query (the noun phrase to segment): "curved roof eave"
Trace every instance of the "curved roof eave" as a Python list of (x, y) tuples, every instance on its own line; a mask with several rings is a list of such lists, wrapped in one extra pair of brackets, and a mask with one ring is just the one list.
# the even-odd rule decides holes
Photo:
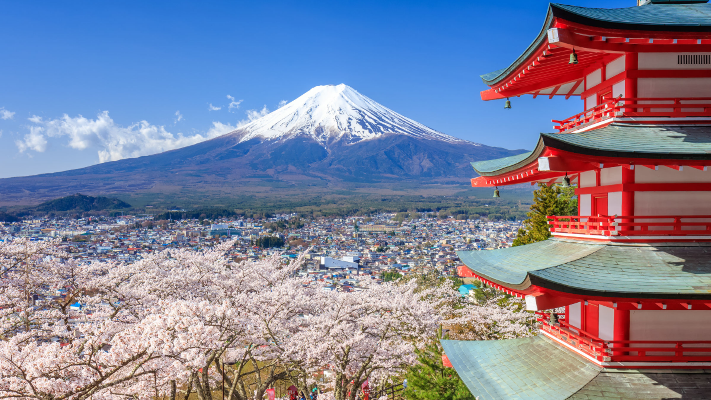
[[(470, 162), (473, 168), (480, 176), (495, 176), (504, 173), (514, 171), (536, 161), (543, 152), (546, 146), (541, 135), (535, 148), (531, 152), (522, 154), (517, 156), (513, 156), (499, 159), (490, 160), (475, 162)], [(516, 159), (522, 155), (527, 154), (526, 158), (520, 159)], [(511, 160), (510, 164), (505, 161)]]
[(495, 85), (504, 79), (522, 64), (526, 59), (532, 55), (535, 51), (547, 38), (547, 32), (551, 25), (554, 17), (552, 8), (552, 4), (550, 4), (547, 12), (546, 19), (540, 32), (534, 40), (528, 47), (521, 56), (518, 57), (509, 67), (480, 76), (485, 84), (489, 86)]
[[(491, 86), (498, 84), (516, 70), (527, 59), (534, 53), (547, 38), (547, 32), (556, 17), (579, 24), (606, 29), (653, 31), (702, 32), (708, 32), (711, 26), (711, 4), (653, 4), (615, 9), (588, 8), (550, 3), (544, 24), (539, 34), (527, 49), (509, 67), (480, 76), (486, 85)], [(665, 12), (656, 12), (661, 7), (665, 7)], [(684, 23), (679, 21), (691, 20), (694, 22)]]

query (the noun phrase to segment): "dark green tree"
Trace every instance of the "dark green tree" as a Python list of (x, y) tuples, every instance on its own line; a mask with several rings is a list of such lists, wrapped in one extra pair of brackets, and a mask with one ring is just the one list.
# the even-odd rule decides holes
[(283, 247), (285, 242), (283, 238), (272, 236), (264, 236), (257, 239), (256, 244), (258, 247), (264, 248)]
[(381, 278), (383, 282), (386, 282), (395, 281), (401, 278), (402, 276), (401, 274), (396, 271), (387, 271), (381, 273)]
[[(407, 388), (404, 393), (407, 400), (474, 400), (476, 399), (459, 377), (454, 368), (449, 368), (444, 366), (442, 360), (442, 348), (438, 340), (431, 343), (423, 349), (417, 351), (417, 363), (413, 366), (409, 367), (406, 375), (407, 381)], [(442, 337), (441, 332), (438, 335), (438, 339)]]
[(530, 211), (527, 213), (528, 219), (524, 220), (523, 227), (519, 229), (517, 236), (513, 243), (513, 246), (523, 245), (546, 240), (551, 236), (548, 223), (547, 216), (554, 216), (577, 215), (577, 198), (574, 193), (575, 187), (571, 187), (565, 188), (559, 185), (549, 185), (538, 183), (539, 189), (534, 191), (534, 202), (531, 206)]

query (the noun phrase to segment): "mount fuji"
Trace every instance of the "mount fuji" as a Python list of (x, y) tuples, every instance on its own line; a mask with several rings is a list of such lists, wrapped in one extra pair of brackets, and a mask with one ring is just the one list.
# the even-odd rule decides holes
[(152, 155), (104, 163), (70, 171), (25, 177), (0, 179), (0, 204), (36, 203), (44, 200), (81, 192), (87, 194), (168, 193), (196, 196), (248, 194), (292, 194), (305, 192), (320, 193), (337, 190), (364, 191), (402, 189), (409, 193), (417, 193), (429, 185), (455, 185), (463, 190), (467, 189), (469, 179), (476, 175), (468, 163), (472, 161), (510, 156), (524, 151), (492, 147), (456, 138), (437, 131), (388, 109), (346, 85), (316, 86), (288, 104), (265, 116), (222, 136), (183, 148)]
[(251, 123), (232, 133), (239, 136), (241, 142), (256, 138), (271, 140), (286, 140), (298, 137), (309, 138), (327, 149), (331, 143), (351, 144), (366, 140), (370, 140), (389, 135), (404, 135), (419, 139), (436, 140), (452, 143), (467, 143), (478, 145), (446, 135), (401, 115), (381, 105), (346, 85), (341, 84), (336, 86), (328, 85), (315, 87), (285, 106)]

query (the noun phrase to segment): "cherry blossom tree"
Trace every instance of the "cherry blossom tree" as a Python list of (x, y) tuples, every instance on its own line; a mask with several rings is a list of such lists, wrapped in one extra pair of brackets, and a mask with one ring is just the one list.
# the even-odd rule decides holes
[(438, 287), (419, 291), (415, 281), (402, 284), (387, 283), (367, 286), (366, 290), (353, 292), (321, 291), (317, 299), (319, 312), (310, 318), (307, 325), (293, 337), (293, 348), (305, 371), (327, 367), (336, 375), (332, 383), (336, 400), (355, 399), (358, 391), (367, 379), (372, 383), (385, 380), (392, 375), (402, 373), (407, 365), (412, 364), (416, 358), (415, 349), (423, 344), (426, 338), (434, 336), (442, 320), (441, 307), (451, 301), (453, 294)]
[(535, 326), (536, 318), (534, 313), (526, 311), (524, 301), (515, 297), (507, 295), (492, 288), (485, 286), (469, 293), (468, 301), (464, 307), (454, 310), (453, 318), (446, 322), (449, 329), (449, 338), (456, 340), (493, 340), (508, 339), (531, 336), (535, 333)]
[(232, 400), (262, 399), (267, 389), (279, 381), (290, 381), (305, 393), (316, 383), (315, 378), (327, 370), (332, 377), (328, 395), (337, 400), (354, 400), (364, 382), (369, 381), (372, 387), (402, 372), (417, 359), (415, 350), (429, 342), (443, 323), (458, 323), (467, 338), (493, 338), (485, 332), (494, 331), (500, 338), (523, 334), (519, 325), (526, 321), (512, 303), (507, 305), (496, 298), (460, 310), (458, 293), (446, 284), (424, 287), (415, 281), (379, 284), (362, 283), (362, 290), (348, 293), (327, 290), (320, 284), (305, 281), (296, 274), (304, 262), (303, 256), (286, 263), (279, 255), (252, 262), (234, 262), (229, 255), (233, 241), (200, 250), (176, 249), (144, 254), (135, 262), (79, 262), (63, 251), (60, 242), (19, 240), (0, 243), (0, 398), (57, 400), (68, 399), (186, 399), (192, 395), (201, 400), (213, 400), (213, 395), (224, 387), (225, 397)]

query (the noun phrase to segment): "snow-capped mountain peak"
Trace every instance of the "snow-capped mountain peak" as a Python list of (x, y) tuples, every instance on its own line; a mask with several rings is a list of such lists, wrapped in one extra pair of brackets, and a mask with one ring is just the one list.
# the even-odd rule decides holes
[(444, 134), (397, 113), (381, 105), (344, 84), (338, 85), (325, 85), (315, 87), (293, 101), (263, 117), (244, 126), (232, 133), (240, 136), (240, 143), (255, 138), (270, 140), (282, 140), (300, 136), (309, 136), (326, 148), (330, 142), (341, 141), (348, 144), (374, 139), (389, 134), (409, 135), (416, 138), (452, 142), (461, 142), (472, 143)]

